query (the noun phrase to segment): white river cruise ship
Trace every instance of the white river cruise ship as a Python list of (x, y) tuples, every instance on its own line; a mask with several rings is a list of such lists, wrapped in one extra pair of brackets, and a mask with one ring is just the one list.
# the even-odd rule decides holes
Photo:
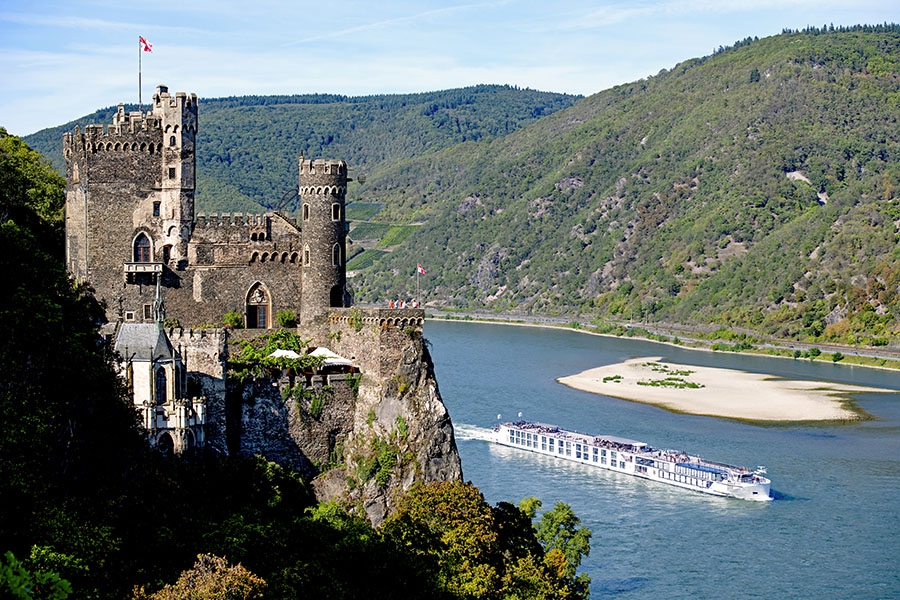
[(519, 421), (497, 424), (493, 430), (493, 440), (499, 444), (593, 466), (711, 495), (758, 501), (771, 501), (770, 480), (764, 476), (766, 468), (760, 467), (752, 471), (746, 468), (711, 461), (679, 451), (653, 449), (646, 443), (608, 435), (592, 435), (563, 429), (547, 424)]

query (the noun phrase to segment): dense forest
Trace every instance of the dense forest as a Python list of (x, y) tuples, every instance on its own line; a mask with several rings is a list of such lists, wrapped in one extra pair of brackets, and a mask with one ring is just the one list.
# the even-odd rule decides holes
[(588, 578), (576, 572), (592, 535), (563, 502), (543, 511), (536, 498), (490, 506), (474, 485), (452, 481), (413, 487), (379, 529), (335, 504), (317, 502), (300, 476), (259, 458), (221, 455), (198, 450), (172, 458), (151, 450), (112, 362), (111, 350), (96, 331), (104, 313), (87, 288), (73, 285), (65, 270), (63, 252), (64, 181), (41, 155), (0, 127), (0, 267), (8, 275), (6, 292), (0, 295), (0, 318), (5, 324), (0, 344), (0, 412), (4, 417), (0, 443), (0, 597), (33, 600), (130, 598), (134, 600), (190, 598), (438, 598), (586, 598)]
[[(418, 155), (464, 142), (503, 136), (539, 118), (572, 105), (579, 97), (496, 85), (483, 85), (466, 88), (418, 94), (354, 97), (321, 94), (286, 96), (249, 96), (199, 100), (200, 126), (198, 137), (196, 202), (198, 212), (243, 212), (258, 213), (281, 207), (286, 192), (297, 187), (297, 158), (302, 151), (308, 158), (346, 159), (357, 178)], [(48, 157), (59, 172), (65, 173), (61, 149), (62, 134), (77, 125), (110, 123), (117, 107), (108, 107), (71, 123), (41, 131), (25, 138), (28, 143)], [(137, 105), (126, 105), (126, 110), (138, 110)]]
[[(784, 339), (880, 346), (897, 343), (900, 330), (900, 149), (900, 26), (886, 25), (810, 28), (761, 39), (747, 38), (705, 57), (686, 60), (651, 77), (580, 98), (495, 86), (413, 95), (353, 99), (340, 96), (252, 97), (206, 101), (202, 108), (198, 165), (200, 210), (248, 211), (283, 206), (293, 182), (296, 154), (346, 158), (356, 170), (351, 190), (351, 284), (357, 303), (379, 303), (420, 293), (427, 306), (460, 310), (485, 309), (506, 313), (569, 315), (582, 321), (668, 323), (749, 331)], [(26, 138), (39, 150), (59, 161), (59, 135), (67, 126)], [(416, 279), (416, 263), (425, 265), (428, 275)]]

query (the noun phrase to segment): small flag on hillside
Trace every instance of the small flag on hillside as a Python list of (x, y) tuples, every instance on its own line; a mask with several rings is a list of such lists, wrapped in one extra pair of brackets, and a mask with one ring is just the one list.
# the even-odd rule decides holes
[(417, 263), (417, 268), (418, 274), (422, 274), (423, 275), (427, 273), (427, 272), (422, 266), (420, 263)]
[(152, 44), (147, 41), (146, 39), (141, 36), (139, 36), (139, 41), (141, 45), (144, 52), (152, 52)]

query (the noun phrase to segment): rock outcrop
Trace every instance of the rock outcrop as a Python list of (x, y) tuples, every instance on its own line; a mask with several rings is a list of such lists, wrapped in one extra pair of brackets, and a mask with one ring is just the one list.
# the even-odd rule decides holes
[(461, 479), (462, 473), (451, 420), (441, 398), (431, 359), (422, 334), (423, 311), (419, 310), (364, 310), (355, 308), (334, 311), (314, 325), (298, 333), (313, 346), (326, 347), (352, 361), (358, 373), (285, 377), (247, 382), (241, 391), (240, 453), (258, 454), (299, 471), (311, 484), (318, 499), (338, 502), (364, 514), (376, 526), (393, 510), (400, 495), (415, 483)]

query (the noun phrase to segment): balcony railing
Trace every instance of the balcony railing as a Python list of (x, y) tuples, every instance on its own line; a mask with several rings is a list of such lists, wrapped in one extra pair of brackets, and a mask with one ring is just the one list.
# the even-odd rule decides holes
[(163, 263), (159, 262), (126, 262), (124, 265), (124, 273), (127, 274), (152, 273), (163, 273)]

